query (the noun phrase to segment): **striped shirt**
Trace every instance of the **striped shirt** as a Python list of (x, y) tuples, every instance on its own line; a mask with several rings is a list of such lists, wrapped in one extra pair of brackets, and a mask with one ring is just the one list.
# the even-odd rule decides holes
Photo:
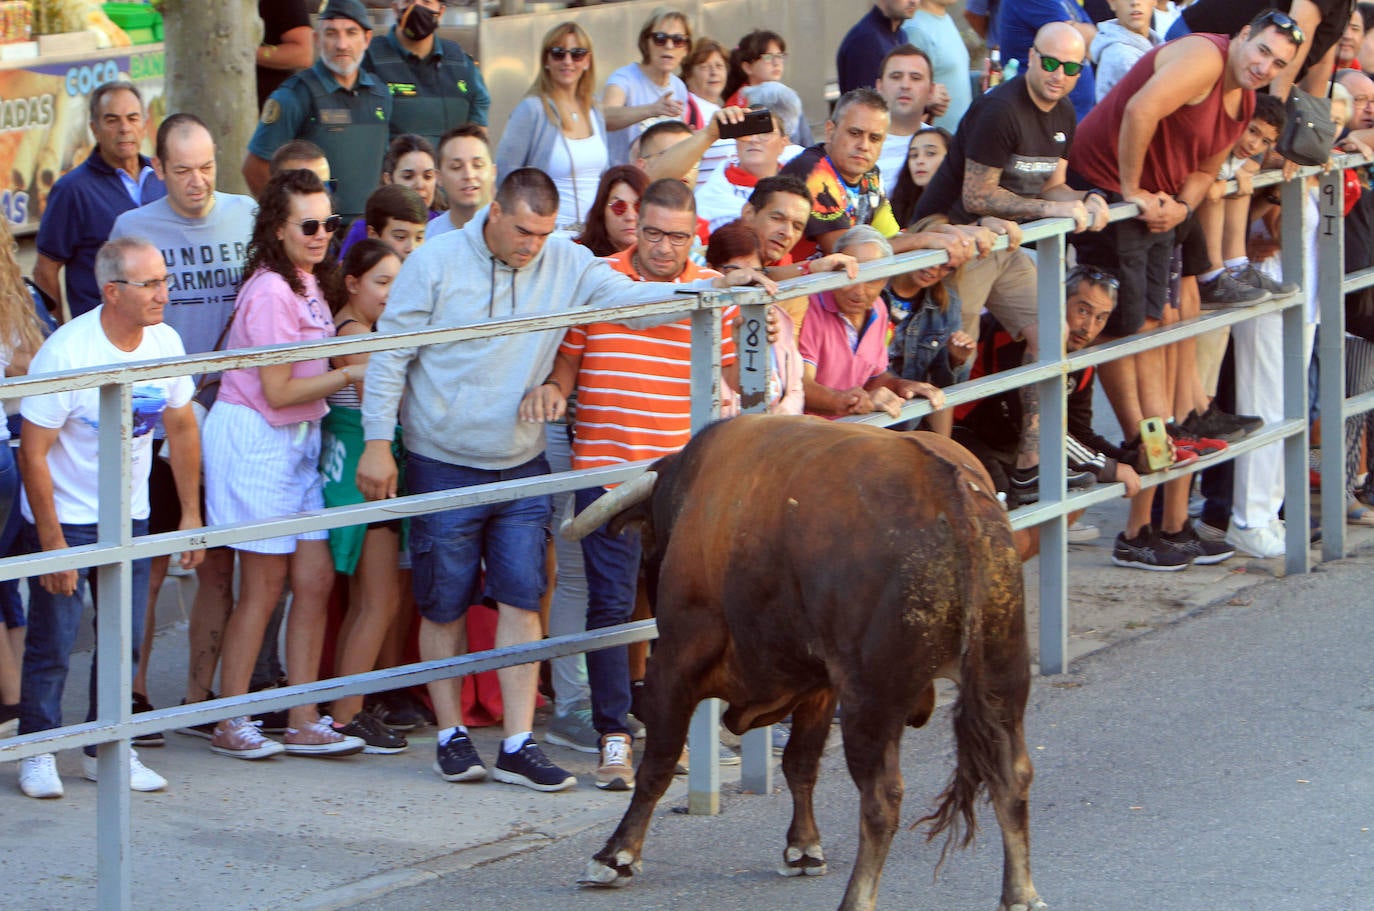
[[(577, 410), (573, 449), (573, 468), (582, 469), (664, 456), (682, 450), (691, 436), (691, 318), (647, 329), (631, 329), (617, 323), (597, 323), (569, 329), (560, 353), (581, 359), (577, 382)], [(735, 362), (734, 326), (739, 310), (732, 306), (722, 312), (722, 366)], [(644, 280), (633, 266), (634, 246), (607, 259), (613, 268), (637, 280)], [(674, 282), (689, 282), (719, 274), (689, 262)]]

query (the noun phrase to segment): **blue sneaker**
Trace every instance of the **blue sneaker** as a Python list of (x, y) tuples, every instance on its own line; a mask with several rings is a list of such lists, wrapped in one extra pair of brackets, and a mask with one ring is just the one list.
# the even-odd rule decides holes
[(497, 781), (521, 785), (539, 791), (550, 792), (564, 790), (575, 786), (577, 781), (575, 776), (551, 762), (544, 754), (533, 738), (529, 738), (515, 753), (500, 752), (492, 775)]
[(455, 782), (478, 781), (487, 778), (487, 769), (478, 755), (472, 742), (466, 733), (456, 731), (447, 742), (438, 744), (436, 750), (436, 761), (432, 767), (445, 781)]

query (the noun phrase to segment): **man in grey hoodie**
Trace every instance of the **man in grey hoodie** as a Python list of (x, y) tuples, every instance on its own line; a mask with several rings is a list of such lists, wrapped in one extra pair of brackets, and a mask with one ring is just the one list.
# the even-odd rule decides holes
[[(369, 500), (397, 496), (397, 468), (391, 448), (398, 416), (406, 434), (408, 493), (422, 493), (547, 474), (542, 425), (518, 420), (519, 405), (547, 382), (564, 329), (553, 329), (373, 353), (369, 363), (363, 407), (366, 447), (357, 471), (358, 488)], [(537, 315), (590, 306), (622, 306), (663, 300), (664, 289), (623, 276), (564, 235), (554, 235), (559, 194), (549, 177), (534, 168), (514, 170), (502, 183), (493, 202), (462, 228), (427, 243), (408, 258), (394, 284), (377, 330), (388, 333), (472, 324), (496, 318)], [(410, 534), (415, 599), (422, 618), (418, 643), (422, 661), (449, 657), (466, 652), (464, 615), (468, 606), (484, 595), (498, 604), (497, 648), (540, 639), (539, 601), (545, 586), (545, 534), (551, 518), (551, 497), (539, 496), (415, 517)], [(498, 780), (550, 792), (574, 786), (576, 778), (547, 759), (531, 735), (537, 684), (537, 664), (499, 669), (506, 737), (492, 775)], [(435, 770), (447, 781), (476, 781), (488, 774), (462, 724), (459, 677), (428, 684), (440, 729)], [(776, 291), (775, 284), (752, 270), (701, 283), (702, 288), (756, 283)], [(679, 314), (644, 321), (671, 321)]]

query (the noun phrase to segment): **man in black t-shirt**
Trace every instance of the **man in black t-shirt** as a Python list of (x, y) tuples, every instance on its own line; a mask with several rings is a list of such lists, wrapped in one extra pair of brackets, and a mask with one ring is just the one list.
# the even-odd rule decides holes
[[(1087, 55), (1082, 35), (1068, 23), (1049, 23), (1040, 29), (1028, 54), (1028, 71), (975, 100), (962, 120), (947, 156), (918, 203), (916, 219), (944, 213), (957, 225), (997, 219), (987, 225), (999, 234), (1015, 228), (1007, 224), (1057, 216), (1074, 219), (1076, 230), (1099, 230), (1107, 224), (1108, 206), (1104, 196), (1070, 189), (1066, 183), (1068, 152), (1077, 119), (1068, 98)], [(976, 338), (979, 312), (986, 306), (1014, 338), (1025, 340), (1027, 363), (1036, 359), (1039, 336), (1035, 266), (1028, 253), (1010, 247), (965, 265), (954, 278), (962, 303), (963, 327)], [(1020, 486), (1024, 502), (1038, 489), (1039, 419), (1034, 387), (1022, 387), (1022, 430), (1013, 482)], [(1054, 339), (1058, 330), (1046, 330)]]
[(314, 61), (314, 49), (309, 4), (304, 0), (258, 0), (259, 16), (263, 23), (263, 39), (256, 52), (256, 79), (259, 111), (271, 93), (296, 71), (311, 66)]

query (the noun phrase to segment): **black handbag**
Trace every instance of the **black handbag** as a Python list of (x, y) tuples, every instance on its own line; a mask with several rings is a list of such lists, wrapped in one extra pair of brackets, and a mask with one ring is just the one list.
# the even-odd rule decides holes
[(1285, 106), (1286, 114), (1284, 127), (1275, 147), (1276, 151), (1286, 159), (1300, 165), (1309, 166), (1320, 166), (1325, 164), (1330, 157), (1335, 139), (1336, 128), (1331, 116), (1331, 96), (1321, 97), (1311, 95), (1293, 85)]

